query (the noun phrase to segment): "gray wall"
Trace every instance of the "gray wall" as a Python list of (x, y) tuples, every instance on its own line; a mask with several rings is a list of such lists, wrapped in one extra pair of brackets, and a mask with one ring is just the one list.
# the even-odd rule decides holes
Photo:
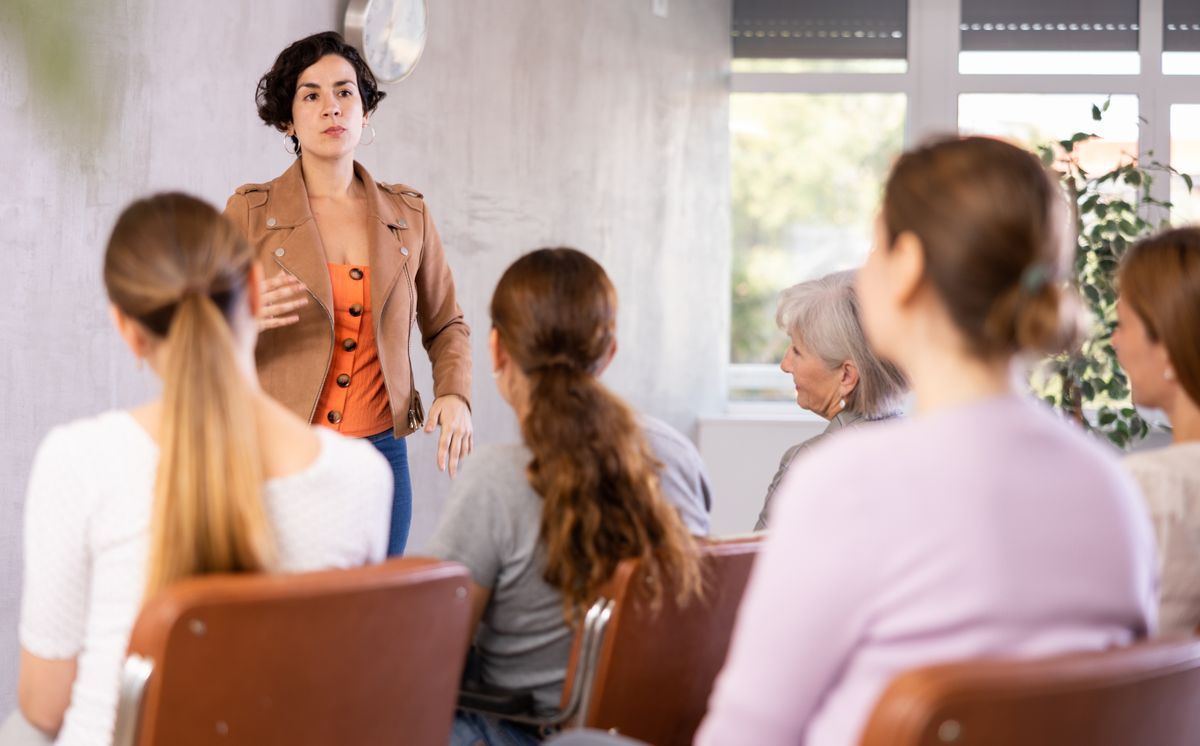
[[(588, 250), (608, 268), (621, 294), (620, 353), (606, 381), (634, 403), (691, 433), (697, 414), (716, 411), (723, 390), (728, 288), (727, 66), (729, 0), (675, 0), (666, 19), (651, 14), (651, 0), (432, 0), (432, 28), (426, 55), (413, 77), (394, 87), (374, 119), (378, 139), (359, 156), (378, 178), (409, 183), (424, 191), (439, 223), (473, 335), (477, 443), (508, 439), (516, 433), (511, 415), (492, 389), (486, 352), (487, 300), (500, 273), (517, 255), (541, 244), (569, 244)], [(158, 0), (57, 0), (53, 3), (5, 0), (0, 15), (0, 245), (9, 300), (0, 323), (0, 439), (0, 715), (14, 703), (17, 614), (20, 586), (21, 506), (34, 447), (52, 425), (152, 396), (154, 381), (135, 367), (109, 326), (99, 275), (102, 246), (115, 215), (130, 199), (156, 189), (184, 188), (220, 204), (240, 182), (269, 180), (288, 165), (281, 137), (257, 122), (251, 100), (255, 82), (287, 41), (340, 25), (342, 0)], [(41, 6), (39, 13), (77, 14), (84, 32), (77, 47), (92, 74), (56, 108), (42, 80), (45, 47), (24, 41), (45, 23), (20, 7)], [(416, 435), (410, 443), (417, 497), (412, 545), (419, 548), (433, 528), (448, 481), (434, 469), (431, 440)], [(96, 101), (107, 119), (85, 108)], [(420, 367), (428, 396), (428, 365)]]

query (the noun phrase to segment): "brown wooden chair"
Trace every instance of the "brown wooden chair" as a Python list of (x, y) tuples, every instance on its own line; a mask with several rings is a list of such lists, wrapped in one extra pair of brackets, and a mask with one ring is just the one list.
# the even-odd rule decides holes
[(460, 706), (546, 727), (586, 727), (612, 731), (659, 746), (690, 744), (704, 714), (713, 683), (724, 662), (738, 608), (762, 537), (740, 537), (731, 541), (705, 541), (702, 551), (706, 595), (679, 608), (669, 588), (657, 613), (635, 598), (634, 589), (644, 579), (636, 561), (623, 561), (587, 613), (574, 642), (560, 712), (548, 718), (534, 718), (515, 713), (527, 699), (515, 699), (498, 706), (485, 695), (472, 691), (460, 694)]
[(865, 729), (859, 746), (1012, 746), (1194, 746), (1200, 743), (1200, 641), (1193, 638), (1140, 643), (1120, 649), (1031, 660), (982, 660), (938, 665), (908, 672), (896, 678), (881, 697)]
[(271, 574), (215, 575), (186, 579), (150, 600), (136, 621), (122, 678), (114, 746), (185, 746), (217, 743), (235, 746), (326, 744), (374, 746), (381, 744), (445, 744), (449, 737), (469, 625), (468, 572), (459, 565), (421, 558), (402, 558), (363, 568), (291, 575)]

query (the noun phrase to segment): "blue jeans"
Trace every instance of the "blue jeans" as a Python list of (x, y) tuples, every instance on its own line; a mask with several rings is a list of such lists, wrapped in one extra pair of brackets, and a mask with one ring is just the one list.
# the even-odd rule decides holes
[(394, 479), (394, 489), (387, 555), (391, 557), (402, 555), (406, 546), (412, 519), (412, 488), (410, 476), (406, 442), (403, 438), (394, 438), (393, 431), (389, 430), (366, 439), (386, 458), (392, 468)]
[(531, 732), (511, 722), (470, 711), (458, 710), (455, 714), (450, 740), (450, 746), (537, 746), (542, 740)]

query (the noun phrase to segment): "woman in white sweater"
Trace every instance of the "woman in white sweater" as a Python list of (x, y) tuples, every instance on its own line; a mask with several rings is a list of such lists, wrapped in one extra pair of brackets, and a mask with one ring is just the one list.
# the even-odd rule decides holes
[(1119, 359), (1129, 378), (1135, 404), (1161, 409), (1171, 422), (1173, 442), (1169, 447), (1131, 455), (1126, 462), (1142, 489), (1152, 517), (1159, 546), (1160, 574), (1160, 632), (1165, 633), (1192, 633), (1200, 624), (1200, 228), (1190, 227), (1167, 231), (1136, 244), (1125, 255), (1119, 277), (1118, 326), (1112, 337)]
[(381, 559), (385, 553), (392, 487), (389, 467), (371, 446), (314, 429), (259, 390), (254, 361), (260, 270), (249, 245), (212, 206), (183, 194), (163, 194), (134, 203), (119, 217), (105, 252), (104, 279), (117, 329), (131, 351), (163, 380), (162, 397), (132, 410), (109, 412), (53, 429), (39, 447), (30, 481), (25, 512), (25, 574), (20, 626), (19, 708), (0, 730), (0, 746), (52, 743), (93, 746), (111, 743), (120, 666), (142, 600), (186, 576), (215, 572), (295, 571), (357, 565)]

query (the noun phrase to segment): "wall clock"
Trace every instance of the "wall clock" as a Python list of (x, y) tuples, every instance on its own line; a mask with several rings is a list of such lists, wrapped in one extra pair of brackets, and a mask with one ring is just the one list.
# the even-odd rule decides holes
[(380, 82), (397, 82), (411, 74), (421, 57), (427, 37), (427, 8), (425, 0), (350, 0), (345, 17), (345, 38), (361, 52)]

